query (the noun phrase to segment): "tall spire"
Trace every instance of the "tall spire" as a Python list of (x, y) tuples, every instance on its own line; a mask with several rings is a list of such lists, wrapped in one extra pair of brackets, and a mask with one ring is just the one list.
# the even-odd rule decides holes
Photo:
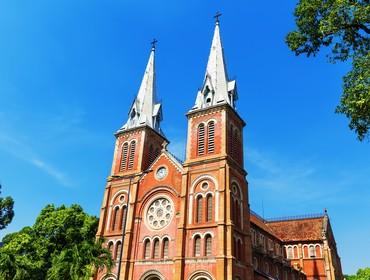
[(160, 126), (160, 122), (162, 119), (161, 103), (156, 103), (156, 87), (155, 64), (155, 45), (157, 41), (154, 39), (151, 43), (152, 46), (149, 58), (144, 74), (137, 96), (134, 101), (129, 111), (128, 119), (126, 123), (119, 131), (121, 131), (141, 126), (146, 125), (161, 133)]
[(211, 48), (209, 56), (204, 81), (202, 87), (198, 92), (196, 101), (193, 109), (199, 109), (223, 103), (228, 103), (231, 107), (235, 108), (234, 103), (237, 97), (235, 80), (229, 80), (228, 78), (220, 34), (219, 17), (222, 15), (218, 12), (215, 16), (216, 22)]

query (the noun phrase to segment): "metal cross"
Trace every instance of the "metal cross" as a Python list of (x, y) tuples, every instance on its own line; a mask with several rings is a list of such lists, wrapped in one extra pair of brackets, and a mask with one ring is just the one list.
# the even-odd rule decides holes
[(151, 43), (152, 47), (152, 49), (155, 49), (156, 45), (156, 44), (158, 41), (154, 38)]
[(214, 17), (216, 21), (216, 23), (219, 23), (219, 18), (222, 14), (218, 11), (217, 11)]

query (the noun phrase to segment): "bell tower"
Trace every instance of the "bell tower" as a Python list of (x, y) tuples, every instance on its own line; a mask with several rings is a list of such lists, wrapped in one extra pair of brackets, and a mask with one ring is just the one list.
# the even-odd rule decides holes
[[(197, 95), (194, 105), (187, 114), (188, 122), (187, 151), (184, 165), (187, 169), (189, 181), (187, 185), (188, 204), (187, 223), (187, 237), (196, 236), (204, 237), (208, 234), (213, 238), (212, 256), (215, 263), (214, 269), (210, 263), (210, 271), (214, 270), (215, 279), (253, 279), (253, 269), (251, 265), (251, 245), (249, 215), (248, 185), (243, 160), (243, 128), (246, 124), (236, 111), (236, 102), (238, 98), (236, 82), (228, 78), (224, 54), (220, 34), (219, 14), (217, 14), (213, 38), (203, 83)], [(186, 257), (204, 256), (202, 253), (198, 254), (190, 249)], [(211, 210), (213, 213), (209, 219)]]
[[(139, 181), (148, 171), (148, 168), (154, 161), (168, 142), (161, 130), (160, 123), (162, 120), (162, 113), (161, 104), (156, 101), (155, 51), (155, 42), (154, 40), (150, 53), (149, 58), (138, 93), (130, 108), (126, 122), (115, 134), (116, 138), (111, 173), (107, 180), (103, 201), (100, 213), (100, 217), (97, 237), (103, 237), (106, 241), (106, 245), (111, 251), (115, 264), (111, 274), (116, 278), (119, 274), (121, 279), (128, 279), (128, 269), (132, 255), (133, 234), (132, 230), (135, 222), (135, 211)], [(106, 271), (99, 271), (94, 279), (101, 279), (102, 275), (106, 275)]]

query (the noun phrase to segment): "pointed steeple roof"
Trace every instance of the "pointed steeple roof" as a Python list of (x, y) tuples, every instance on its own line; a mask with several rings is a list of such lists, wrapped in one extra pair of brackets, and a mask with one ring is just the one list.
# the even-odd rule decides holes
[(202, 87), (198, 92), (196, 102), (192, 110), (204, 108), (218, 104), (226, 103), (235, 109), (234, 102), (237, 98), (236, 88), (236, 84), (234, 80), (229, 80), (228, 78), (222, 44), (220, 34), (218, 15), (216, 18), (216, 23), (211, 48), (209, 56), (204, 81)]
[(162, 119), (161, 103), (156, 103), (156, 87), (155, 64), (155, 41), (152, 42), (152, 47), (147, 65), (144, 74), (138, 93), (129, 111), (128, 119), (125, 125), (120, 128), (118, 132), (125, 130), (141, 126), (146, 125), (161, 133), (160, 126), (160, 122)]

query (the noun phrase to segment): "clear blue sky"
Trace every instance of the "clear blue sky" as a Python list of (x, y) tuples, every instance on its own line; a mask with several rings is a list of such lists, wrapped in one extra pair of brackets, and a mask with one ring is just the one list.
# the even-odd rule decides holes
[(98, 216), (106, 178), (110, 171), (114, 141), (113, 133), (125, 122), (129, 106), (138, 89), (148, 57), (151, 38), (156, 37), (159, 41), (157, 51), (157, 75), (158, 95), (162, 99), (164, 112), (163, 130), (171, 141), (170, 150), (183, 157), (187, 124), (185, 114), (193, 105), (197, 89), (202, 83), (213, 31), (213, 15), (218, 9), (224, 14), (221, 19), (221, 31), (230, 77), (236, 77), (239, 91), (238, 111), (247, 123), (244, 133), (245, 159), (250, 185), (250, 202), (253, 209), (267, 217), (283, 216), (322, 212), (324, 208), (328, 209), (345, 273), (352, 273), (370, 263), (370, 178), (370, 154), (369, 143), (359, 143), (347, 126), (347, 119), (333, 113), (341, 91), (342, 77), (350, 67), (344, 64), (330, 65), (323, 53), (315, 58), (295, 57), (284, 43), (285, 34), (294, 27), (293, 10), (296, 1), (135, 1), (51, 1), (45, 0), (33, 1), (5, 0), (0, 2), (0, 177), (4, 194), (14, 196), (16, 215), (14, 221), (0, 236), (32, 224), (39, 211), (48, 203), (63, 204), (79, 203), (90, 213)]

